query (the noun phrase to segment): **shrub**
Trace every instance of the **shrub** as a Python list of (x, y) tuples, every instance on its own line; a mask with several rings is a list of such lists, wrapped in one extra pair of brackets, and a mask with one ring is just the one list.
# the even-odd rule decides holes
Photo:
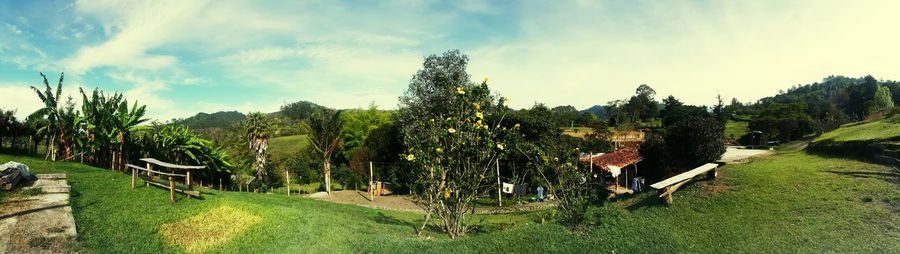
[(724, 124), (720, 121), (711, 117), (689, 117), (667, 128), (666, 145), (668, 148), (670, 159), (676, 165), (682, 168), (692, 168), (710, 162), (718, 160), (725, 151), (725, 147), (723, 142), (724, 134)]

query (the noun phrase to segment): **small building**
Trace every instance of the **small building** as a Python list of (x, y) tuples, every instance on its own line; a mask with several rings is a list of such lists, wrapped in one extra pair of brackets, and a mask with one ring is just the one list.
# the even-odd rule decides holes
[(581, 157), (580, 161), (587, 164), (589, 162), (589, 169), (592, 177), (601, 181), (612, 196), (634, 193), (633, 183), (638, 171), (637, 165), (642, 159), (639, 153), (637, 146), (629, 146), (617, 150), (613, 152), (599, 155)]

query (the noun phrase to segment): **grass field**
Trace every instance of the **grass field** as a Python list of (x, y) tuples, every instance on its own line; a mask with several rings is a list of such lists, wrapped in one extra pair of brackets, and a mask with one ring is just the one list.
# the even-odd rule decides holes
[[(592, 220), (597, 224), (580, 234), (569, 233), (565, 228), (547, 220), (548, 211), (475, 217), (486, 220), (477, 231), (461, 240), (450, 240), (435, 231), (427, 232), (427, 238), (415, 237), (412, 228), (422, 221), (419, 214), (375, 210), (282, 195), (227, 192), (204, 190), (204, 200), (181, 200), (176, 204), (169, 204), (166, 190), (146, 187), (131, 191), (128, 175), (72, 163), (50, 163), (35, 158), (0, 155), (0, 161), (14, 160), (26, 163), (37, 173), (59, 172), (67, 173), (72, 186), (73, 206), (79, 233), (77, 250), (100, 253), (164, 253), (183, 252), (188, 248), (211, 253), (382, 252), (412, 253), (431, 252), (661, 252), (816, 252), (894, 252), (900, 249), (900, 179), (887, 168), (852, 160), (819, 157), (800, 151), (788, 151), (747, 164), (725, 166), (717, 180), (693, 183), (676, 193), (674, 206), (661, 206), (652, 192), (598, 207), (592, 211)], [(168, 236), (179, 232), (195, 232), (175, 239)], [(197, 232), (231, 232), (206, 235), (198, 236)], [(197, 245), (199, 241), (219, 244)], [(176, 225), (188, 230), (171, 230)]]
[(745, 121), (741, 121), (727, 120), (725, 127), (724, 137), (736, 140), (738, 139), (749, 131), (749, 122)]
[(847, 124), (836, 130), (826, 133), (815, 139), (814, 142), (827, 140), (831, 140), (837, 142), (875, 140), (887, 140), (900, 141), (900, 114), (891, 118), (875, 121), (860, 123)]

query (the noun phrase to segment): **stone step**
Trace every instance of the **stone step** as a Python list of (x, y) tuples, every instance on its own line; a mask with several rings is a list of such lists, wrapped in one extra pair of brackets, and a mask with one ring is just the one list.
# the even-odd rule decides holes
[(66, 174), (38, 174), (34, 176), (38, 179), (55, 180), (62, 180), (66, 179)]

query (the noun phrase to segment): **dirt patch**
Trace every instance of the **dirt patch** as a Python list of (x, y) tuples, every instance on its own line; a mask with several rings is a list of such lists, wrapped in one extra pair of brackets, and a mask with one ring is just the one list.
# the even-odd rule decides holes
[[(727, 185), (724, 181), (720, 179), (716, 179), (703, 185), (703, 194), (706, 196), (715, 196), (724, 192), (730, 189), (731, 186)], [(721, 171), (718, 176), (721, 177)]]
[(223, 206), (185, 219), (177, 222), (162, 225), (160, 232), (170, 242), (182, 248), (187, 252), (194, 253), (201, 252), (209, 248), (223, 244), (227, 242), (247, 229), (261, 221), (260, 217), (249, 212), (228, 206)]
[[(406, 195), (400, 195), (378, 196), (374, 197), (374, 201), (369, 201), (367, 192), (357, 191), (335, 191), (330, 195), (325, 195), (309, 196), (317, 199), (336, 203), (349, 204), (378, 209), (420, 213), (424, 213), (423, 209), (414, 203), (414, 196)], [(552, 207), (555, 203), (551, 202), (539, 202), (537, 203), (526, 203), (511, 205), (506, 205), (502, 207), (476, 207), (476, 213), (485, 214), (510, 213), (544, 209)]]

